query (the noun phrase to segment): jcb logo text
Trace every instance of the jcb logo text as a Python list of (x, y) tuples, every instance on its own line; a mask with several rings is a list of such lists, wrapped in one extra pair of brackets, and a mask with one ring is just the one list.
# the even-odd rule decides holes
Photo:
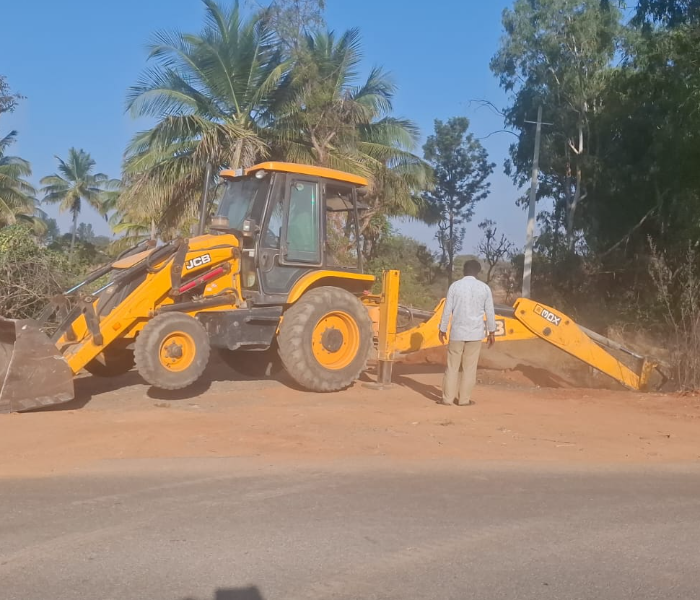
[(208, 254), (207, 254), (194, 258), (187, 262), (185, 266), (186, 270), (190, 270), (207, 264), (211, 262), (211, 256)]
[[(501, 319), (496, 319), (495, 322), (496, 324), (495, 337), (502, 337), (506, 335), (505, 326), (505, 321)], [(487, 323), (485, 321), (484, 326), (484, 336), (487, 337), (488, 333)]]
[(560, 326), (561, 317), (553, 313), (539, 305), (536, 305), (534, 312), (549, 322), (556, 326)]

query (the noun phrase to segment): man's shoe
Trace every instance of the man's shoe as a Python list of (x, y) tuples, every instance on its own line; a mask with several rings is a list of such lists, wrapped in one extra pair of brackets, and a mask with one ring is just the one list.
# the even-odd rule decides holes
[(457, 402), (457, 406), (470, 406), (475, 404), (475, 402), (474, 401), (470, 401), (468, 402), (463, 403), (461, 402)]
[(443, 400), (440, 401), (436, 403), (440, 404), (439, 405), (448, 406), (452, 406), (455, 404), (451, 402), (447, 402)]

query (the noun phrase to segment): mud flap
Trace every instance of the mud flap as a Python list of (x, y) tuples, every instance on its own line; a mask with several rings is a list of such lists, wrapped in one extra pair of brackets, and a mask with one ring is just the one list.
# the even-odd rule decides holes
[(11, 320), (0, 317), (0, 413), (20, 412), (40, 407), (68, 402), (74, 398), (73, 373), (54, 344), (41, 330), (37, 322), (29, 320)]

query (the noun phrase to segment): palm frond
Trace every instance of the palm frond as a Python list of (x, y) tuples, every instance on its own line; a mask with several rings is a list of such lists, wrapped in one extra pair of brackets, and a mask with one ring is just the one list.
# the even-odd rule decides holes
[(119, 180), (110, 179), (105, 173), (92, 173), (96, 163), (89, 153), (70, 147), (66, 161), (57, 156), (59, 174), (52, 174), (41, 179), (43, 197), (42, 202), (52, 204), (59, 204), (59, 212), (71, 212), (76, 219), (81, 211), (83, 200), (105, 217), (110, 209), (110, 205), (106, 201), (105, 191), (118, 189)]
[(157, 117), (156, 126), (135, 135), (125, 153), (124, 171), (126, 179), (118, 204), (121, 210), (174, 226), (179, 218), (186, 220), (196, 213), (205, 165), (210, 161), (216, 168), (248, 166), (270, 154), (269, 137), (257, 122), (270, 120), (270, 108), (277, 103), (277, 96), (286, 82), (289, 65), (283, 61), (273, 35), (260, 13), (243, 20), (237, 2), (226, 9), (213, 0), (204, 0), (205, 24), (199, 34), (159, 32), (154, 39), (148, 58), (155, 63), (129, 92), (128, 105), (133, 114)]
[(12, 131), (0, 140), (0, 225), (16, 223), (17, 218), (31, 217), (36, 209), (35, 188), (24, 178), (31, 175), (31, 167), (28, 161), (15, 156), (7, 156), (3, 153), (16, 140), (16, 132)]
[(16, 141), (17, 134), (17, 130), (11, 130), (7, 135), (0, 139), (0, 156), (4, 154), (5, 150), (10, 146)]

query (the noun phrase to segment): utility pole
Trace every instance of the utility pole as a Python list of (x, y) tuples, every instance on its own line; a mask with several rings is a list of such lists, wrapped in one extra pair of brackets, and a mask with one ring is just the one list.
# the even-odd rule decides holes
[(535, 145), (533, 161), (532, 176), (528, 209), (528, 216), (525, 245), (524, 250), (524, 266), (522, 290), (522, 297), (530, 299), (531, 293), (532, 257), (533, 253), (536, 207), (536, 195), (538, 178), (540, 143), (542, 123), (542, 106), (540, 105), (538, 110), (536, 126)]

